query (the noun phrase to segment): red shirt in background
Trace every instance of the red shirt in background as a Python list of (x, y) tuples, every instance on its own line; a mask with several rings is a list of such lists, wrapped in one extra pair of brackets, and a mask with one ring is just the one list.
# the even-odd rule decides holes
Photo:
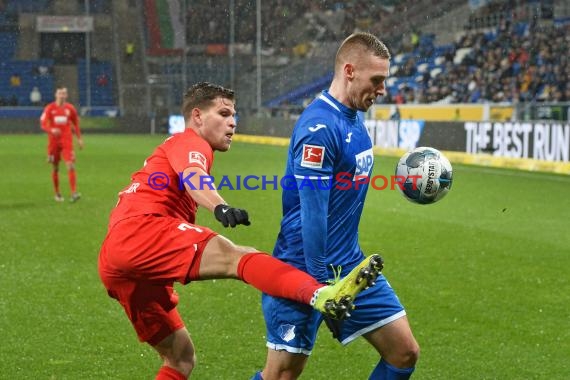
[[(79, 120), (77, 112), (74, 106), (67, 102), (62, 104), (61, 106), (54, 102), (52, 102), (45, 107), (40, 119), (42, 129), (47, 132), (50, 139), (59, 140), (64, 144), (68, 144), (72, 145), (72, 128), (74, 129), (77, 137), (80, 138), (81, 135), (79, 125)], [(60, 129), (61, 133), (58, 137), (51, 132), (55, 128)]]

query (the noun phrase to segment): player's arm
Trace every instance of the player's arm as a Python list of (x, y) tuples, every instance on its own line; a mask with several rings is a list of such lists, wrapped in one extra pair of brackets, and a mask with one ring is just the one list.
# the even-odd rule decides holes
[(235, 208), (228, 205), (218, 192), (213, 181), (213, 177), (209, 175), (202, 169), (196, 166), (192, 166), (185, 169), (183, 172), (182, 180), (187, 191), (191, 197), (195, 200), (197, 204), (213, 212), (217, 220), (221, 222), (226, 227), (230, 226), (234, 227), (239, 224), (250, 225), (248, 214), (246, 210)]
[(329, 280), (326, 261), (326, 255), (328, 222), (327, 218), (328, 212), (329, 194), (329, 190), (322, 190), (318, 187), (328, 187), (323, 185), (328, 180), (322, 179), (317, 180), (311, 179), (310, 187), (306, 181), (303, 185), (298, 178), (297, 183), (299, 190), (301, 211), (301, 228), (305, 261), (308, 273), (321, 282)]
[(46, 107), (43, 112), (40, 118), (40, 126), (42, 130), (43, 130), (50, 135), (54, 135), (56, 136), (60, 134), (60, 132), (59, 128), (54, 128), (52, 127), (52, 123), (50, 117), (49, 118), (48, 108)]
[(70, 120), (73, 131), (76, 136), (78, 144), (80, 149), (83, 149), (84, 144), (81, 135), (80, 127), (79, 126), (79, 117), (75, 108), (71, 107), (72, 111), (70, 115)]
[(196, 202), (200, 206), (208, 209), (213, 212), (216, 206), (226, 203), (217, 191), (211, 177), (202, 169), (196, 166), (186, 168), (183, 172), (182, 180), (186, 189), (189, 194)]
[(45, 111), (44, 111), (41, 116), (40, 119), (40, 125), (41, 129), (45, 131), (46, 133), (50, 133), (51, 131), (50, 124), (49, 120)]
[[(305, 262), (308, 272), (319, 281), (323, 282), (330, 279), (327, 266), (327, 245), (330, 186), (332, 179), (336, 142), (331, 128), (317, 126), (325, 123), (312, 120), (306, 126), (317, 127), (314, 132), (307, 128), (298, 130), (299, 137), (294, 145), (294, 154), (295, 158), (294, 171), (297, 181), (297, 187), (299, 191), (301, 214), (301, 227)], [(321, 160), (316, 159), (319, 154), (323, 155)]]

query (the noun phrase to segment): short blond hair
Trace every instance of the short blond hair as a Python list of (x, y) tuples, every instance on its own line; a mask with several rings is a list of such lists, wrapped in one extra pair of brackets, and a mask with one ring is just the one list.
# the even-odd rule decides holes
[(367, 52), (381, 58), (389, 60), (391, 59), (391, 55), (388, 49), (384, 43), (372, 34), (364, 32), (353, 33), (342, 42), (337, 52), (335, 62), (335, 68), (344, 63), (350, 61), (357, 59), (357, 55)]

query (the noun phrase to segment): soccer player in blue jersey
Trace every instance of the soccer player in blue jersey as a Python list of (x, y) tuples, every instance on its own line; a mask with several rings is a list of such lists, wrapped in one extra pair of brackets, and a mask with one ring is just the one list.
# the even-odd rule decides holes
[[(296, 124), (291, 138), (285, 175), (297, 178), (295, 189), (282, 191), (283, 215), (281, 227), (273, 253), (275, 257), (306, 271), (320, 281), (332, 280), (339, 275), (344, 276), (365, 257), (358, 243), (358, 227), (368, 186), (366, 178), (371, 174), (374, 160), (371, 141), (358, 111), (367, 111), (378, 97), (385, 94), (385, 81), (389, 74), (390, 54), (386, 46), (376, 37), (367, 33), (354, 33), (342, 42), (336, 56), (333, 80), (328, 91), (323, 91), (304, 111)], [(381, 358), (368, 379), (409, 379), (419, 356), (419, 347), (413, 335), (404, 309), (387, 280), (381, 274), (374, 285), (358, 295), (350, 318), (342, 322), (326, 322), (334, 335), (344, 346), (362, 335), (376, 350)], [(323, 316), (308, 306), (263, 294), (262, 307), (266, 323), (268, 355), (265, 368), (252, 378), (265, 380), (294, 379), (299, 377), (312, 351)]]

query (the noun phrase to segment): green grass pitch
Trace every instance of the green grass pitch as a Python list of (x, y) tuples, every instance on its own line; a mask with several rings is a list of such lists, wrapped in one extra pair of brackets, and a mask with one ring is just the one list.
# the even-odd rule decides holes
[[(454, 165), (454, 185), (449, 195), (437, 204), (426, 206), (411, 204), (395, 191), (370, 191), (360, 228), (360, 242), (366, 253), (381, 252), (386, 262), (385, 273), (407, 309), (413, 330), (423, 350), (414, 379), (570, 379), (570, 177)], [(120, 306), (107, 296), (97, 274), (97, 254), (107, 227), (108, 214), (116, 201), (116, 195), (164, 136), (86, 135), (86, 150), (77, 152), (78, 186), (84, 197), (76, 204), (69, 203), (68, 181), (64, 167), (60, 175), (65, 204), (53, 202), (49, 165), (45, 161), (45, 135), (0, 135), (1, 178), (0, 185), (0, 379), (152, 379), (161, 362), (151, 348), (139, 343)], [(247, 379), (263, 366), (265, 355), (264, 325), (259, 305), (260, 293), (236, 280), (216, 280), (176, 287), (182, 297), (179, 308), (197, 346), (198, 364), (193, 376), (198, 379)], [(208, 213), (200, 212), (197, 219), (238, 243), (270, 251), (278, 230), (280, 215), (280, 191), (223, 190), (222, 194), (230, 204), (249, 210), (253, 225), (225, 230)], [(344, 348), (337, 344), (323, 326), (303, 379), (366, 379), (378, 360), (376, 353), (361, 339)], [(213, 175), (282, 175), (286, 157), (286, 148), (235, 143), (229, 153), (217, 154)], [(398, 159), (376, 157), (375, 174), (391, 175)]]

